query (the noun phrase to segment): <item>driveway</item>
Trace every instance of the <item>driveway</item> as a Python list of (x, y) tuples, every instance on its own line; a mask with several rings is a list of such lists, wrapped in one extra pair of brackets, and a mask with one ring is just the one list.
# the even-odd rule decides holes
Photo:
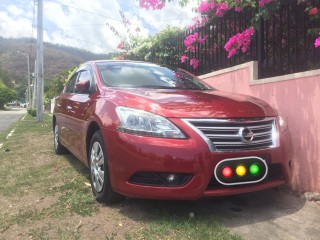
[[(285, 186), (244, 194), (222, 197), (201, 199), (197, 201), (158, 201), (131, 199), (127, 199), (119, 208), (119, 212), (135, 221), (142, 212), (146, 211), (144, 207), (153, 202), (154, 208), (161, 209), (165, 212), (171, 214), (173, 218), (179, 218), (181, 213), (187, 210), (192, 217), (215, 216), (232, 232), (241, 236), (243, 240), (320, 240), (320, 201), (308, 201), (303, 194), (298, 194), (293, 192)], [(108, 208), (103, 209), (108, 211)]]
[(8, 108), (8, 109), (4, 111), (0, 111), (0, 133), (4, 132), (9, 126), (15, 122), (27, 112), (25, 108)]
[(303, 195), (293, 194), (286, 186), (274, 189), (228, 197), (224, 199), (214, 200), (220, 206), (217, 210), (225, 225), (231, 229), (231, 231), (241, 235), (244, 239), (249, 240), (297, 240), (303, 239), (306, 240), (320, 240), (320, 202), (307, 201)]

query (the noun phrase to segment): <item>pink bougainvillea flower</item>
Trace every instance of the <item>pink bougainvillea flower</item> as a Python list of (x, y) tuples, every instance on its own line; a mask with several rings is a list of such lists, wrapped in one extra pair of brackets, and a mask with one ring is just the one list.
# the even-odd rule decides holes
[(160, 0), (140, 0), (139, 3), (140, 7), (149, 10), (150, 8), (154, 10), (161, 9), (165, 6), (164, 2)]
[(249, 46), (251, 42), (251, 36), (254, 35), (254, 29), (255, 28), (251, 27), (250, 28), (246, 30), (241, 33), (237, 33), (235, 36), (231, 37), (225, 45), (225, 49), (228, 53), (228, 58), (230, 58), (235, 54), (241, 49), (243, 53), (245, 53), (249, 47)]
[(195, 46), (193, 45), (197, 42), (198, 38), (198, 33), (196, 32), (193, 34), (188, 35), (184, 41), (185, 47), (186, 45), (187, 50), (194, 51), (195, 51)]
[(262, 7), (267, 4), (274, 1), (275, 0), (259, 0), (259, 7)]
[(216, 6), (216, 4), (217, 3), (213, 2), (211, 4), (211, 10), (214, 10)]
[(217, 5), (217, 9), (215, 15), (218, 17), (223, 17), (225, 12), (230, 9), (232, 8), (229, 6), (224, 2), (222, 3)]
[(206, 34), (203, 38), (199, 38), (198, 41), (201, 45), (205, 40), (206, 42), (207, 36)]
[(184, 55), (184, 56), (181, 57), (181, 63), (183, 63), (187, 60), (185, 59), (188, 59), (188, 57)]
[(320, 47), (320, 35), (315, 41), (315, 46), (316, 48)]
[(199, 60), (194, 58), (195, 59), (191, 59), (190, 62), (190, 66), (193, 66), (193, 69), (197, 69), (199, 65)]
[(124, 47), (122, 42), (120, 42), (117, 47), (119, 49), (123, 49)]
[(199, 6), (198, 8), (198, 12), (201, 13), (207, 13), (209, 12), (211, 8), (211, 4), (206, 1), (202, 1)]
[(190, 30), (191, 30), (202, 27), (203, 26), (209, 21), (209, 18), (206, 16), (201, 16), (203, 17), (198, 18), (200, 17), (195, 17), (192, 19), (194, 22), (194, 24), (190, 26), (189, 25), (187, 29)]
[(311, 16), (315, 15), (320, 11), (315, 7), (309, 10), (309, 15)]

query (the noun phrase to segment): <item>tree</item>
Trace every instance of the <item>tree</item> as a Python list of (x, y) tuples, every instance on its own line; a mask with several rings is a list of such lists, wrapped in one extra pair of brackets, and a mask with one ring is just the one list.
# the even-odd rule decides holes
[(7, 70), (4, 70), (0, 68), (0, 78), (5, 85), (11, 88), (15, 87), (14, 86), (13, 82), (9, 73)]
[(15, 90), (12, 89), (8, 87), (1, 81), (0, 82), (0, 109), (4, 109), (4, 106), (5, 104), (14, 100), (17, 98), (17, 94), (16, 94)]
[(57, 77), (51, 81), (50, 82), (46, 82), (45, 90), (45, 94), (44, 102), (45, 106), (48, 106), (53, 98), (57, 97), (60, 94), (69, 78), (75, 73), (78, 68), (78, 67), (73, 68), (75, 69), (66, 70)]
[(171, 65), (179, 60), (179, 56), (174, 56), (176, 46), (175, 42), (169, 40), (172, 39), (176, 39), (182, 31), (180, 28), (167, 26), (164, 30), (154, 36), (150, 36), (147, 38), (135, 39), (136, 43), (134, 48), (131, 49), (127, 52), (126, 59), (135, 60), (141, 60), (150, 61), (150, 59), (158, 63), (162, 63), (164, 64)]

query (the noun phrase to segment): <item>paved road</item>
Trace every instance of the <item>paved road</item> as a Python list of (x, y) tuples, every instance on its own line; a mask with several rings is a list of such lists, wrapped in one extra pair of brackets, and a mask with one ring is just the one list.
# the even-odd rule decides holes
[(22, 108), (11, 108), (5, 111), (0, 111), (0, 133), (4, 132), (11, 124), (15, 122), (26, 113), (26, 109)]

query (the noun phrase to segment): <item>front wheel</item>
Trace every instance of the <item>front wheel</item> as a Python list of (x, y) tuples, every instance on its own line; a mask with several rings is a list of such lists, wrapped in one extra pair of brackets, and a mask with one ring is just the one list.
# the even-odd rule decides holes
[(111, 184), (110, 177), (108, 162), (106, 155), (105, 147), (101, 131), (97, 131), (93, 136), (90, 143), (89, 154), (90, 178), (93, 193), (95, 196), (97, 201), (101, 202), (110, 203), (114, 203), (119, 201), (123, 199), (123, 196), (113, 191)]
[(59, 134), (58, 127), (57, 123), (55, 123), (54, 127), (53, 131), (54, 129), (54, 145), (55, 153), (59, 155), (64, 154), (68, 152), (66, 148), (62, 145), (61, 144), (59, 140)]

